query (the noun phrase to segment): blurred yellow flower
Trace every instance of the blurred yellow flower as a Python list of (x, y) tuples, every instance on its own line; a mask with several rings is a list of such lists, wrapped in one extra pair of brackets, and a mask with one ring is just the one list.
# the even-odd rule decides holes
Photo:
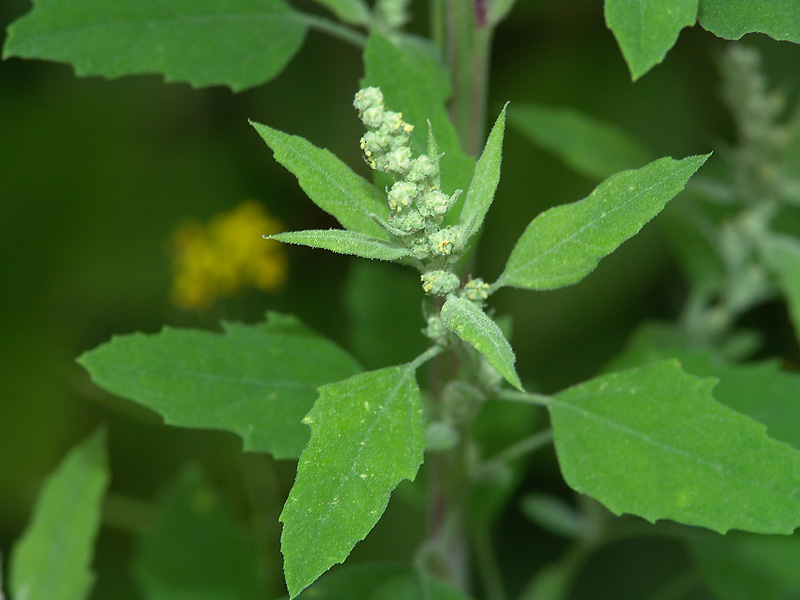
[(209, 308), (218, 298), (231, 296), (248, 286), (267, 292), (274, 292), (282, 286), (287, 276), (287, 260), (279, 242), (263, 239), (262, 234), (270, 235), (282, 231), (282, 223), (271, 217), (256, 201), (245, 201), (231, 211), (216, 216), (206, 225), (196, 222), (188, 222), (178, 227), (171, 237), (170, 246), (173, 274), (173, 283), (170, 296), (173, 303), (182, 308), (201, 310)]

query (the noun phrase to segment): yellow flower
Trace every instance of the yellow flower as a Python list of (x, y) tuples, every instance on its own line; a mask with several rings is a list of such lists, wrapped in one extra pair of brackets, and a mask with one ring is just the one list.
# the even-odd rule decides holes
[(232, 296), (245, 287), (252, 287), (266, 292), (274, 292), (282, 286), (287, 276), (287, 260), (279, 242), (263, 239), (262, 235), (270, 235), (282, 231), (282, 223), (269, 216), (256, 201), (245, 201), (231, 211), (216, 216), (206, 225), (196, 222), (188, 222), (178, 227), (172, 236), (170, 246), (173, 271), (172, 302), (182, 308), (201, 310), (210, 308), (218, 298)]

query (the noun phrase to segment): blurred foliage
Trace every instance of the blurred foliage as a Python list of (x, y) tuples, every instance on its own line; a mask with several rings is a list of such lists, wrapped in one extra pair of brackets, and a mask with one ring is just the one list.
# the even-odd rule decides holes
[[(274, 524), (293, 477), (293, 464), (239, 455), (240, 444), (232, 435), (166, 428), (150, 413), (96, 390), (73, 358), (117, 333), (157, 331), (164, 324), (215, 328), (220, 318), (255, 322), (269, 309), (297, 314), (308, 325), (340, 342), (375, 368), (413, 356), (414, 348), (373, 349), (367, 332), (388, 331), (387, 323), (364, 307), (364, 297), (378, 286), (406, 289), (405, 273), (385, 284), (377, 274), (347, 258), (298, 247), (288, 247), (289, 280), (276, 295), (246, 290), (202, 313), (179, 310), (170, 303), (169, 236), (185, 220), (208, 221), (213, 215), (231, 210), (244, 198), (257, 198), (288, 230), (330, 227), (334, 222), (305, 198), (293, 177), (277, 164), (247, 122), (248, 118), (309, 138), (366, 175), (357, 144), (362, 128), (349, 104), (363, 70), (357, 49), (314, 32), (288, 69), (270, 84), (238, 94), (219, 88), (197, 90), (153, 76), (79, 79), (64, 65), (14, 59), (0, 62), (0, 449), (0, 547), (5, 553), (22, 529), (43, 478), (71, 445), (101, 422), (109, 424), (113, 493), (150, 504), (189, 460), (199, 462), (236, 511), (253, 499), (241, 472), (255, 469), (266, 482), (266, 522)], [(687, 156), (734, 137), (733, 126), (723, 107), (715, 61), (723, 42), (697, 28), (684, 31), (668, 59), (634, 84), (604, 19), (601, 4), (590, 0), (520, 1), (496, 35), (488, 113), (497, 114), (505, 100), (569, 106), (624, 128), (656, 155)], [(533, 296), (505, 289), (494, 296), (497, 313), (512, 315), (520, 376), (529, 385), (550, 393), (595, 374), (644, 317), (674, 317), (681, 301), (679, 280), (655, 221), (610, 257), (581, 285)], [(594, 185), (512, 132), (506, 136), (502, 180), (484, 231), (476, 272), (491, 281), (499, 274), (514, 242), (534, 215), (546, 208), (585, 197)], [(594, 556), (578, 583), (574, 598), (641, 597), (643, 582), (630, 580), (632, 562), (670, 575), (684, 569), (687, 558), (676, 545), (643, 539), (609, 548)], [(509, 510), (496, 532), (514, 556), (501, 556), (509, 582), (521, 588), (529, 572), (555, 558), (562, 544)], [(99, 539), (97, 598), (135, 598), (131, 578), (124, 565), (131, 553), (130, 540), (119, 531), (135, 526), (122, 519)], [(403, 559), (409, 522), (419, 523), (419, 505), (400, 488), (385, 518), (352, 560), (376, 553)], [(750, 35), (746, 39), (761, 49), (770, 80), (784, 82), (800, 61), (800, 47)], [(547, 486), (563, 493), (551, 453), (536, 455), (538, 480), (522, 484), (522, 493)], [(29, 8), (23, 0), (0, 2), (1, 29)], [(391, 319), (421, 329), (419, 321), (387, 304)], [(424, 32), (426, 13), (417, 2), (411, 28)], [(319, 289), (331, 302), (325, 314), (318, 310)]]

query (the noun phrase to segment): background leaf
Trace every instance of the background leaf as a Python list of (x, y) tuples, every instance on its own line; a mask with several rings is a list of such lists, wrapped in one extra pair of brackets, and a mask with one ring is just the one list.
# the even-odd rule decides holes
[(800, 474), (800, 452), (767, 436), (764, 426), (716, 402), (711, 393), (714, 379), (699, 379), (682, 371), (676, 360), (664, 361), (596, 378), (557, 394), (550, 405), (556, 449), (564, 478), (570, 486), (599, 500), (616, 514), (629, 513), (651, 520), (670, 519), (682, 523), (704, 527), (723, 533), (732, 528), (763, 533), (790, 533), (800, 525), (800, 500), (796, 483)]
[(605, 16), (607, 25), (613, 32), (628, 65), (634, 82), (662, 60), (675, 43), (682, 28), (694, 25), (697, 19), (698, 0), (640, 0), (633, 2), (629, 0), (605, 0)]
[(593, 179), (602, 180), (623, 170), (641, 167), (652, 160), (649, 154), (640, 144), (621, 129), (571, 108), (559, 108), (527, 104), (513, 106), (509, 112), (509, 123), (517, 131), (533, 142), (551, 151), (575, 171)]
[(387, 261), (392, 261), (410, 256), (411, 252), (399, 244), (375, 238), (356, 232), (344, 230), (331, 229), (329, 230), (310, 230), (294, 232), (287, 232), (269, 236), (269, 239), (274, 239), (286, 243), (295, 244), (332, 251), (337, 253)]
[(360, 369), (355, 360), (337, 346), (307, 329), (293, 318), (270, 314), (266, 323), (253, 326), (223, 322), (224, 334), (166, 327), (156, 335), (135, 334), (115, 337), (109, 342), (82, 355), (78, 360), (90, 373), (94, 382), (111, 392), (134, 401), (161, 414), (166, 423), (180, 426), (219, 429), (234, 432), (243, 438), (245, 450), (268, 452), (277, 458), (298, 458), (308, 439), (308, 430), (300, 421), (313, 404), (318, 386), (356, 374)]
[(78, 0), (67, 2), (56, 0), (36, 0), (32, 11), (10, 27), (3, 55), (52, 60), (73, 64), (78, 76), (99, 75), (112, 78), (133, 74), (163, 73), (168, 81), (186, 81), (195, 86), (226, 85), (237, 91), (260, 84), (276, 76), (300, 48), (306, 34), (299, 14), (281, 0), (206, 0), (202, 2), (187, 2), (180, 0), (163, 0), (159, 2), (140, 2), (136, 0)]
[(141, 539), (134, 565), (134, 573), (145, 600), (256, 600), (263, 597), (258, 575), (255, 551), (252, 539), (237, 521), (234, 512), (223, 503), (206, 479), (198, 466), (189, 464), (161, 496), (156, 520)]
[(513, 350), (497, 324), (470, 300), (449, 294), (441, 310), (441, 321), (449, 329), (458, 335), (461, 339), (475, 347), (498, 372), (512, 385), (522, 391), (522, 386), (514, 366), (516, 359)]
[(301, 187), (311, 200), (324, 211), (333, 216), (347, 229), (355, 231), (377, 238), (387, 240), (391, 238), (390, 234), (370, 216), (375, 214), (385, 221), (388, 217), (388, 206), (385, 198), (376, 187), (358, 175), (328, 150), (317, 148), (304, 138), (284, 133), (259, 123), (250, 122), (274, 153), (275, 160), (296, 176)]
[(677, 160), (662, 158), (640, 169), (618, 173), (600, 184), (587, 198), (574, 203), (555, 207), (540, 214), (529, 225), (516, 244), (495, 287), (508, 286), (539, 290), (554, 289), (576, 283), (593, 271), (601, 259), (638, 232), (650, 220), (661, 211), (665, 204), (682, 190), (688, 180), (710, 155), (703, 155)]
[(336, 15), (337, 18), (347, 23), (358, 25), (364, 25), (369, 23), (371, 15), (367, 4), (362, 0), (314, 0), (319, 4), (327, 8)]
[(700, 0), (698, 19), (701, 26), (722, 39), (737, 40), (747, 33), (754, 32), (764, 33), (777, 40), (787, 40), (800, 44), (800, 5), (790, 0)]
[(102, 503), (109, 479), (106, 450), (106, 435), (104, 430), (100, 430), (69, 452), (45, 482), (40, 493), (29, 525), (12, 550), (9, 580), (12, 597), (17, 599), (78, 600), (88, 598), (94, 582), (94, 576), (90, 569), (95, 540), (100, 526)]
[(288, 591), (293, 598), (332, 566), (345, 560), (356, 543), (366, 536), (384, 513), (391, 491), (404, 479), (413, 480), (423, 459), (424, 437), (421, 398), (415, 379), (415, 371), (411, 365), (402, 365), (359, 374), (344, 381), (320, 387), (318, 399), (304, 421), (312, 430), (311, 440), (303, 452), (298, 465), (297, 477), (281, 516), (284, 528), (281, 540)]
[(762, 248), (765, 262), (777, 279), (777, 283), (787, 303), (797, 339), (800, 339), (800, 241), (792, 237), (775, 234), (764, 242)]
[(500, 178), (503, 138), (505, 129), (506, 105), (502, 110), (495, 123), (490, 133), (483, 151), (475, 166), (475, 171), (459, 219), (463, 229), (461, 236), (464, 243), (481, 228), (486, 214), (491, 206)]

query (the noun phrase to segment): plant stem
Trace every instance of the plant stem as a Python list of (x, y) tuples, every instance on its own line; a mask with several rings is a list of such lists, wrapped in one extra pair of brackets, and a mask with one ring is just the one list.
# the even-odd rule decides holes
[(309, 28), (326, 33), (336, 38), (349, 43), (359, 48), (365, 48), (367, 40), (366, 35), (361, 32), (326, 18), (305, 13), (301, 13), (296, 17), (302, 24)]

